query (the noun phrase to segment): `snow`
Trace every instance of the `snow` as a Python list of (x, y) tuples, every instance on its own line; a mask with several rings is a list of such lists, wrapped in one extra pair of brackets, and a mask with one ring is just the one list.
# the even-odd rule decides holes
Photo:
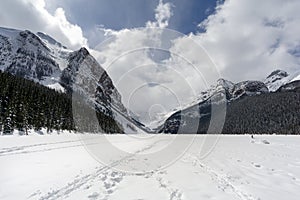
[(61, 84), (57, 83), (52, 83), (54, 84), (50, 84), (46, 86), (48, 87), (55, 90), (59, 92), (65, 92), (65, 89)]
[(300, 74), (296, 75), (290, 82), (291, 82), (295, 81), (300, 80)]
[(120, 113), (118, 113), (115, 109), (114, 112), (114, 118), (117, 122), (121, 124), (124, 132), (127, 133), (132, 134), (137, 133), (137, 130), (140, 130), (141, 132), (140, 128), (135, 125), (127, 119)]
[[(279, 80), (272, 82), (267, 83), (266, 85), (268, 88), (270, 92), (274, 92), (280, 88), (281, 86), (286, 84), (290, 82), (290, 76), (286, 76), (288, 77), (284, 77)], [(266, 80), (265, 83), (267, 82)]]
[[(54, 58), (57, 64), (58, 64), (61, 71), (65, 69), (67, 67), (68, 63), (68, 56), (72, 51), (68, 49), (63, 46), (58, 42), (49, 36), (45, 34), (40, 35), (42, 34), (37, 34), (47, 47), (49, 48), (53, 58)], [(42, 35), (43, 37), (41, 37)]]
[(16, 37), (19, 33), (21, 31), (14, 29), (10, 28), (0, 27), (0, 34), (5, 36), (8, 37)]
[[(280, 88), (282, 86), (286, 84), (290, 83), (294, 81), (300, 80), (300, 72), (298, 71), (295, 72), (285, 77), (283, 77), (279, 75), (274, 75), (265, 79), (264, 82), (268, 88), (270, 92), (274, 92)], [(284, 72), (283, 70), (282, 72)]]
[[(20, 136), (16, 135), (0, 137), (0, 199), (4, 200), (17, 199), (198, 199), (217, 199), (228, 200), (237, 199), (250, 200), (265, 199), (279, 200), (283, 199), (296, 200), (300, 198), (300, 136), (273, 136), (259, 135), (251, 139), (249, 135), (239, 136), (233, 135), (211, 136), (199, 135), (106, 135), (80, 134), (61, 132), (61, 134), (41, 135), (32, 133), (28, 136)], [(93, 153), (93, 148), (98, 146), (111, 160), (107, 166), (96, 161), (97, 153)], [(181, 156), (173, 157), (174, 162), (168, 164), (163, 162), (168, 158), (163, 156), (162, 150), (170, 148), (170, 157), (174, 156), (173, 152), (183, 152)], [(124, 156), (109, 149), (109, 145), (104, 145), (104, 138), (111, 144), (124, 152), (130, 150), (129, 156)], [(143, 173), (138, 171), (151, 165), (154, 169)], [(181, 148), (190, 142), (192, 142), (188, 149)], [(156, 153), (161, 156), (154, 158), (150, 156)], [(172, 147), (175, 140), (179, 143)], [(126, 167), (127, 171), (120, 171)], [(161, 164), (160, 168), (154, 168)], [(214, 148), (204, 148), (209, 146)]]

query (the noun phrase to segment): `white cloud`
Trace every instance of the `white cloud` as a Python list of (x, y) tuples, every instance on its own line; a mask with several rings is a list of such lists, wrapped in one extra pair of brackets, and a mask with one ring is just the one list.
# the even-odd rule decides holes
[(169, 20), (173, 14), (172, 11), (172, 4), (168, 2), (169, 3), (163, 3), (163, 0), (159, 0), (159, 4), (157, 6), (155, 10), (155, 17), (156, 21), (155, 22), (149, 21), (146, 23), (146, 27), (153, 28), (165, 28), (168, 26), (169, 22)]
[(66, 17), (63, 9), (58, 7), (53, 15), (48, 12), (45, 7), (45, 0), (1, 0), (0, 15), (0, 22), (1, 26), (5, 26), (20, 29), (27, 29), (36, 32), (40, 31), (48, 34), (52, 36), (60, 42), (72, 49), (76, 49), (82, 46), (87, 46), (87, 39), (83, 37), (83, 33), (80, 27), (69, 22)]
[(230, 0), (218, 6), (216, 13), (208, 17), (208, 19), (199, 25), (207, 30), (204, 34), (192, 35), (194, 39), (206, 48), (211, 57), (216, 63), (225, 77), (232, 80), (237, 81), (245, 79), (262, 79), (274, 69), (279, 68), (292, 72), (299, 69), (300, 58), (289, 53), (300, 45), (300, 15), (299, 10), (300, 6), (300, 2), (295, 0), (266, 0), (262, 1), (256, 0)]

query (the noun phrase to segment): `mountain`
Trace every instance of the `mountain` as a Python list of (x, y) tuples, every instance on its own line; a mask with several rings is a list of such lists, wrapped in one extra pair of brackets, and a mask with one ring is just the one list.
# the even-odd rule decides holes
[(289, 82), (289, 74), (286, 72), (282, 70), (275, 70), (268, 76), (267, 77), (264, 81), (265, 84), (271, 92), (273, 92), (275, 91), (284, 84), (288, 82)]
[(285, 85), (294, 81), (300, 80), (300, 73), (298, 72), (292, 74), (288, 74), (288, 73), (282, 70), (275, 70), (268, 76), (267, 77), (264, 81), (265, 84), (268, 88), (270, 92), (274, 92), (278, 90), (281, 86)]
[(60, 79), (60, 83), (68, 92), (75, 91), (79, 92), (84, 95), (90, 100), (94, 99), (101, 107), (104, 113), (108, 114), (112, 106), (117, 109), (124, 114), (127, 114), (127, 110), (123, 105), (121, 101), (121, 96), (117, 90), (114, 86), (112, 81), (106, 72), (88, 51), (87, 49), (83, 47), (77, 51), (71, 52), (68, 57), (68, 64), (66, 68), (62, 71)]
[[(30, 80), (67, 95), (69, 100), (63, 101), (69, 104), (81, 105), (85, 108), (93, 109), (89, 112), (96, 114), (99, 122), (103, 129), (109, 132), (119, 131), (129, 133), (144, 132), (150, 132), (148, 128), (134, 119), (122, 103), (121, 96), (107, 73), (90, 53), (87, 49), (83, 47), (75, 51), (69, 49), (47, 34), (39, 32), (35, 34), (28, 30), (24, 31), (6, 28), (0, 28), (0, 70), (18, 77)], [(153, 122), (151, 128), (156, 127), (155, 132), (176, 133), (206, 133), (210, 124), (213, 107), (222, 110), (222, 104), (227, 106), (225, 123), (223, 132), (232, 133), (256, 132), (258, 127), (267, 133), (271, 131), (281, 130), (281, 132), (290, 133), (298, 129), (298, 123), (289, 123), (299, 119), (297, 103), (300, 84), (300, 73), (289, 74), (282, 70), (275, 70), (264, 81), (244, 81), (236, 83), (223, 79), (219, 79), (216, 85), (203, 92), (193, 101), (186, 104), (182, 109), (174, 108), (172, 113), (163, 114), (157, 122)], [(76, 117), (84, 121), (88, 126), (84, 130), (92, 130), (91, 120), (81, 117), (90, 114), (83, 111), (81, 116), (78, 112)], [(7, 93), (6, 89), (1, 97), (4, 103)], [(121, 129), (114, 128), (117, 124)], [(3, 116), (8, 116), (4, 111)]]
[(121, 96), (113, 84), (113, 82), (107, 73), (90, 53), (87, 49), (83, 47), (76, 51), (72, 51), (51, 37), (44, 33), (39, 32), (35, 34), (28, 30), (23, 31), (7, 28), (0, 28), (0, 70), (4, 72), (33, 81), (45, 86), (61, 92), (65, 92), (71, 94), (75, 92), (80, 95), (85, 99), (86, 103), (95, 105), (97, 110), (110, 117), (118, 119), (124, 130), (131, 132), (137, 132), (132, 129), (128, 130), (128, 125), (136, 127), (132, 122), (125, 107), (122, 105)]
[(19, 32), (9, 29), (1, 30), (0, 43), (0, 61), (1, 59), (0, 68), (2, 71), (6, 71), (12, 74), (29, 79), (36, 80), (44, 80), (44, 77), (52, 77), (59, 73), (59, 66), (52, 57), (50, 53), (50, 49), (35, 35), (29, 31), (19, 31)]
[[(235, 100), (245, 95), (246, 96), (252, 96), (259, 95), (264, 93), (268, 93), (269, 91), (267, 87), (263, 82), (259, 81), (245, 81), (234, 84), (234, 86), (232, 90), (231, 91), (231, 95), (229, 100)], [(225, 87), (224, 89), (227, 91), (227, 90)]]
[[(288, 134), (300, 132), (300, 124), (296, 122), (300, 120), (299, 112), (300, 82), (292, 78), (286, 79), (290, 76), (285, 72), (280, 70), (276, 70), (267, 77), (265, 83), (261, 81), (243, 81), (235, 84), (229, 81), (223, 79), (219, 79), (216, 86), (212, 86), (208, 91), (201, 93), (203, 97), (201, 101), (184, 109), (178, 111), (169, 116), (163, 125), (158, 128), (158, 132), (171, 133), (197, 133), (204, 134), (212, 127), (210, 123), (213, 117), (221, 117), (223, 111), (226, 114), (222, 133), (234, 134), (257, 133), (284, 133)], [(211, 115), (214, 111), (214, 116)]]
[[(251, 96), (263, 94), (268, 92), (268, 89), (265, 84), (261, 81), (243, 81), (236, 84), (230, 81), (221, 78), (217, 80), (217, 84), (200, 93), (194, 100), (190, 102), (185, 104), (180, 108), (174, 108), (172, 112), (166, 113), (161, 117), (159, 121), (153, 122), (154, 126), (152, 128), (155, 132), (160, 132), (164, 131), (162, 127), (165, 126), (165, 123), (168, 123), (168, 118), (172, 119), (172, 116), (176, 116), (183, 111), (188, 116), (190, 112), (194, 113), (199, 111), (192, 110), (200, 105), (201, 109), (207, 110), (209, 108), (204, 108), (213, 96), (215, 102), (218, 100), (223, 101), (225, 100), (229, 102), (236, 100), (245, 96)], [(201, 116), (197, 114), (198, 117)]]

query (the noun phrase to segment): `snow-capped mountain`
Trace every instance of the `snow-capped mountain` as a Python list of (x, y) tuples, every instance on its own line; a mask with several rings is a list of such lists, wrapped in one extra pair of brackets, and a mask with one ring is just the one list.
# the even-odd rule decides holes
[(234, 86), (231, 92), (231, 96), (229, 100), (234, 100), (244, 95), (249, 96), (259, 95), (264, 93), (268, 93), (269, 91), (267, 87), (263, 82), (259, 81), (244, 81), (236, 84)]
[(244, 95), (250, 96), (257, 95), (268, 92), (268, 89), (264, 83), (260, 81), (243, 81), (235, 84), (230, 81), (223, 79), (219, 79), (217, 82), (216, 86), (212, 86), (210, 89), (205, 92), (203, 92), (204, 96), (202, 96), (202, 100), (206, 100), (210, 98), (215, 95), (217, 95), (221, 93), (225, 95), (227, 100), (230, 101), (237, 99), (243, 96)]
[(230, 81), (221, 78), (217, 80), (217, 84), (212, 86), (206, 90), (201, 92), (198, 97), (182, 106), (181, 108), (174, 108), (171, 112), (163, 114), (159, 121), (153, 122), (153, 130), (160, 131), (160, 130), (168, 120), (172, 118), (172, 116), (177, 116), (178, 119), (178, 114), (183, 112), (188, 116), (195, 116), (200, 117), (199, 112), (196, 108), (200, 105), (204, 111), (207, 108), (203, 108), (209, 106), (208, 101), (209, 103), (212, 96), (214, 99), (214, 103), (219, 103), (215, 101), (225, 101), (230, 102), (238, 99), (244, 96), (253, 96), (268, 93), (268, 89), (264, 83), (260, 81), (243, 81), (238, 83), (234, 83)]
[[(274, 103), (273, 107), (279, 107), (275, 106), (277, 99), (284, 98), (283, 95), (290, 95), (290, 93), (281, 93), (284, 92), (300, 92), (300, 76), (298, 72), (291, 75), (282, 70), (276, 70), (269, 75), (264, 81), (243, 81), (236, 84), (224, 79), (219, 79), (216, 85), (210, 87), (207, 91), (201, 92), (201, 95), (197, 98), (198, 102), (195, 103), (195, 101), (188, 106), (178, 110), (169, 115), (164, 124), (158, 127), (156, 131), (170, 133), (176, 133), (179, 127), (188, 133), (188, 130), (195, 124), (202, 124), (204, 128), (199, 128), (197, 132), (201, 133), (205, 132), (205, 128), (207, 130), (209, 124), (211, 105), (214, 104), (220, 104), (220, 100), (225, 100), (227, 105), (229, 105), (229, 111), (237, 109), (236, 105), (243, 106), (243, 101), (236, 101), (246, 99), (244, 102), (247, 108), (251, 103), (250, 99), (258, 100), (255, 98), (247, 98), (250, 97), (260, 97), (257, 99), (263, 99), (267, 105), (267, 103), (271, 105)], [(276, 93), (280, 93), (278, 98), (274, 98)], [(280, 110), (285, 106), (290, 106), (289, 104), (280, 106)], [(261, 113), (257, 113), (257, 115), (262, 115)], [(271, 98), (273, 102), (269, 102)], [(291, 99), (292, 103), (295, 99)], [(232, 120), (231, 116), (228, 117)]]
[(126, 108), (123, 106), (120, 93), (118, 92), (109, 76), (87, 49), (83, 47), (76, 51), (72, 51), (51, 37), (44, 33), (39, 32), (35, 34), (27, 30), (23, 31), (7, 28), (0, 28), (0, 70), (37, 82), (45, 86), (64, 92), (77, 92), (86, 97), (90, 101), (97, 104), (99, 108), (103, 113), (111, 115), (121, 120), (120, 124), (128, 123), (122, 126), (126, 130), (127, 124), (131, 124)]
[(233, 101), (237, 100), (246, 96), (253, 96), (268, 93), (269, 91), (265, 84), (260, 81), (243, 81), (235, 84), (230, 81), (223, 79), (219, 79), (216, 85), (201, 93), (200, 101), (181, 110), (179, 110), (173, 114), (166, 120), (164, 124), (157, 129), (159, 132), (174, 133), (178, 131), (180, 125), (183, 132), (190, 133), (188, 132), (194, 124), (198, 125), (198, 121), (204, 119), (206, 124), (209, 117), (210, 119), (211, 105), (214, 104), (229, 103)]
[(56, 57), (41, 39), (37, 36), (29, 31), (20, 31), (12, 29), (0, 28), (0, 69), (9, 73), (29, 79), (40, 82), (44, 85), (53, 84), (58, 81), (60, 73), (60, 69), (59, 65), (56, 61)]
[(117, 90), (114, 86), (112, 81), (106, 72), (95, 59), (88, 51), (87, 49), (83, 47), (80, 50), (69, 53), (68, 59), (68, 63), (67, 67), (63, 69), (61, 75), (60, 82), (67, 91), (76, 91), (88, 97), (87, 98), (94, 101), (100, 104), (103, 112), (108, 113), (112, 108), (112, 107), (123, 113), (125, 115), (127, 115), (127, 110), (123, 105), (121, 101), (121, 96)]
[[(37, 82), (45, 86), (67, 93), (74, 91), (81, 94), (90, 102), (97, 105), (99, 110), (103, 113), (117, 120), (122, 125), (125, 132), (136, 132), (138, 128), (148, 132), (149, 129), (132, 118), (122, 103), (120, 94), (115, 87), (112, 80), (107, 73), (90, 53), (87, 49), (83, 47), (76, 51), (72, 51), (51, 37), (46, 34), (39, 32), (35, 34), (27, 30), (23, 31), (6, 28), (0, 28), (0, 70)], [(201, 92), (199, 96), (192, 101), (185, 104), (180, 108), (174, 108), (172, 112), (161, 114), (158, 121), (151, 123), (151, 129), (158, 127), (157, 129), (163, 132), (174, 131), (179, 125), (182, 116), (187, 116), (189, 119), (198, 118), (206, 119), (210, 114), (210, 108), (212, 103), (216, 104), (225, 102), (229, 104), (245, 97), (257, 96), (274, 92), (298, 91), (300, 87), (300, 73), (289, 74), (281, 70), (276, 70), (269, 75), (264, 81), (243, 81), (236, 84), (224, 79), (218, 79), (216, 86), (211, 86), (208, 90)], [(186, 121), (182, 123), (189, 125)]]
[(274, 92), (280, 87), (284, 84), (290, 81), (290, 78), (288, 73), (282, 70), (275, 70), (268, 76), (267, 77), (264, 81), (265, 85), (268, 87), (269, 91)]
[(288, 73), (282, 70), (275, 70), (268, 76), (267, 77), (264, 81), (265, 84), (268, 88), (270, 92), (274, 92), (278, 90), (278, 89), (284, 85), (285, 85), (294, 81), (300, 80), (300, 73), (298, 72), (292, 74), (288, 74)]

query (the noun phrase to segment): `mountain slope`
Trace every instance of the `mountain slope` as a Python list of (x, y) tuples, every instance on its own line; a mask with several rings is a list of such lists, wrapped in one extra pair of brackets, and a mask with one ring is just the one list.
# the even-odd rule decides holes
[[(23, 31), (6, 28), (0, 28), (0, 70), (21, 77), (37, 82), (45, 86), (64, 92), (70, 93), (75, 92), (79, 94), (90, 104), (95, 104), (98, 111), (110, 117), (114, 118), (119, 114), (114, 111), (116, 110), (129, 118), (126, 109), (123, 105), (121, 100), (121, 96), (114, 86), (112, 81), (108, 75), (86, 48), (82, 48), (76, 51), (71, 51), (51, 37), (43, 33), (39, 33), (35, 34), (27, 30)], [(126, 127), (133, 122), (128, 121), (122, 127)]]
[[(276, 83), (276, 92), (270, 93), (266, 85), (260, 81), (245, 81), (235, 84), (222, 79), (218, 81), (217, 85), (205, 93), (207, 98), (200, 102), (182, 110), (178, 111), (170, 116), (160, 128), (159, 126), (159, 132), (170, 133), (198, 133), (205, 134), (211, 125), (212, 113), (212, 105), (217, 112), (214, 113), (214, 117), (220, 115), (225, 111), (221, 101), (225, 101), (226, 105), (226, 117), (222, 123), (224, 123), (222, 133), (234, 134), (257, 133), (280, 133), (285, 134), (298, 133), (300, 130), (300, 124), (296, 122), (300, 121), (299, 109), (300, 89), (300, 81), (284, 82), (287, 84), (283, 84)], [(289, 76), (281, 71), (277, 71), (267, 77), (270, 89), (274, 89), (272, 83), (279, 81)], [(220, 98), (215, 98), (217, 94)]]

